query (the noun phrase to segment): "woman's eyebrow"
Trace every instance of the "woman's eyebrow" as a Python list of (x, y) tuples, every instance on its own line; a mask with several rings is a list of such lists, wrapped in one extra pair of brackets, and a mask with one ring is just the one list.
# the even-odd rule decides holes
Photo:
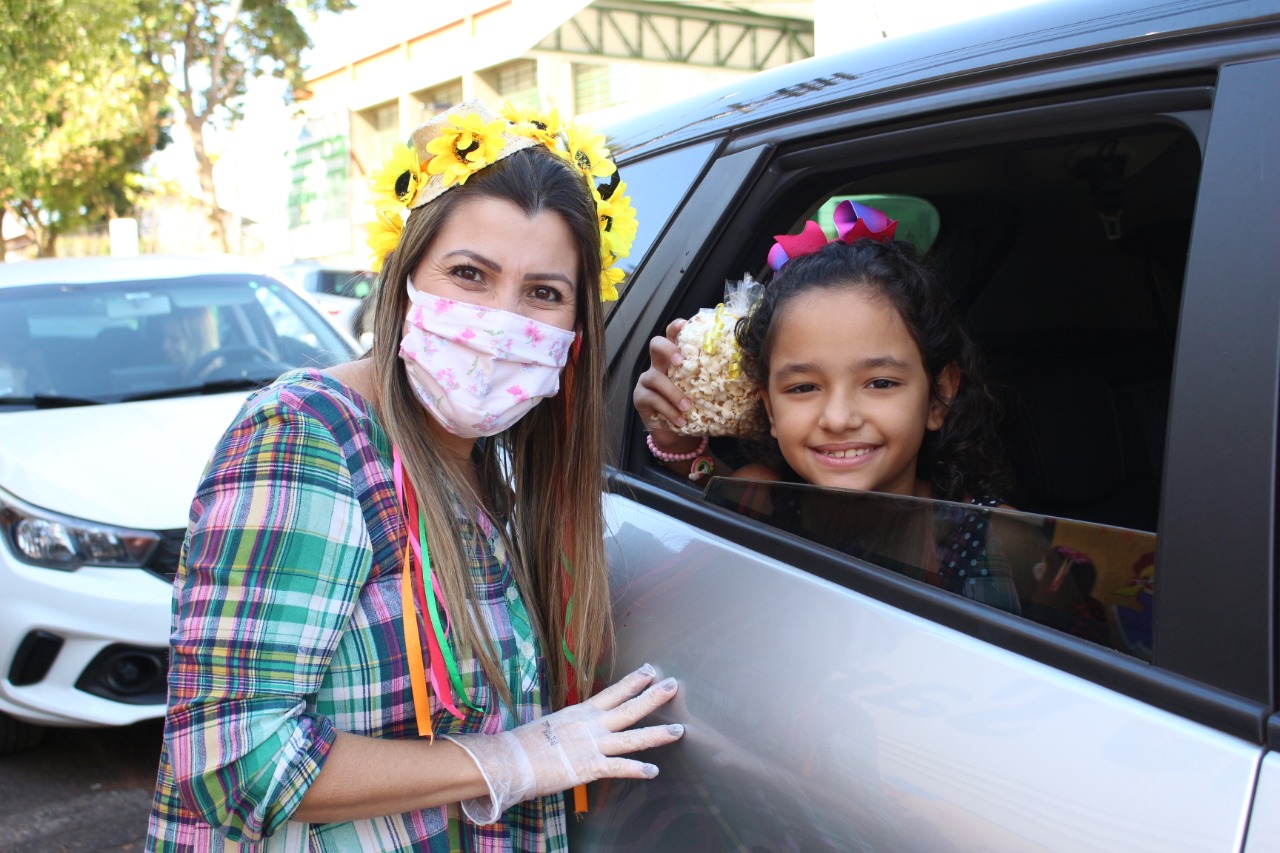
[[(496, 273), (501, 273), (503, 269), (501, 264), (487, 257), (468, 249), (455, 249), (446, 253), (443, 258), (450, 258), (458, 254), (487, 267)], [(547, 272), (543, 273), (528, 273), (523, 277), (523, 281), (541, 281), (554, 280), (562, 282), (571, 289), (575, 286), (574, 281), (569, 277), (559, 273)]]
[(575, 287), (574, 282), (567, 276), (557, 273), (529, 273), (524, 276), (524, 281), (528, 282), (535, 281), (546, 281), (550, 280), (559, 281), (565, 284), (571, 290)]
[(457, 255), (461, 255), (476, 262), (488, 267), (494, 271), (499, 273), (503, 270), (501, 264), (478, 253), (467, 249), (456, 249), (445, 253), (444, 258), (449, 258)]

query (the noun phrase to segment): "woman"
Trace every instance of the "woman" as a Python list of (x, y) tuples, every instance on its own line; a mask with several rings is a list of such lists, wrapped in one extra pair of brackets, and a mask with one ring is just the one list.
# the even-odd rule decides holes
[(500, 119), (474, 101), (427, 122), (376, 181), (382, 203), (371, 243), (383, 268), (373, 347), (367, 358), (323, 371), (294, 371), (251, 398), (216, 450), (193, 503), (191, 528), (175, 587), (169, 707), (148, 850), (283, 850), (561, 850), (565, 848), (563, 791), (605, 777), (652, 778), (658, 768), (622, 755), (674, 741), (684, 730), (679, 725), (626, 729), (675, 695), (674, 679), (657, 684), (648, 665), (581, 703), (604, 659), (610, 624), (601, 514), (603, 343), (600, 297), (617, 283), (609, 267), (634, 234), (615, 213), (626, 200), (616, 179), (593, 194), (590, 181), (614, 172), (597, 138), (514, 113)]

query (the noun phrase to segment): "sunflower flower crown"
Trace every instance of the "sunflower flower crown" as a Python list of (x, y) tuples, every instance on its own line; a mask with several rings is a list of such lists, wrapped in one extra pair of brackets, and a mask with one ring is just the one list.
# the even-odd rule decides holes
[(602, 301), (616, 301), (624, 273), (615, 263), (629, 254), (638, 229), (635, 211), (602, 135), (578, 125), (562, 123), (555, 109), (546, 114), (506, 103), (496, 117), (482, 101), (470, 100), (434, 117), (415, 130), (407, 143), (397, 144), (388, 160), (375, 173), (371, 181), (375, 218), (366, 226), (372, 255), (371, 270), (380, 273), (386, 257), (399, 246), (407, 213), (432, 201), (450, 188), (463, 185), (474, 173), (524, 148), (540, 144), (572, 164), (583, 176), (595, 200), (601, 233), (601, 266), (600, 293)]

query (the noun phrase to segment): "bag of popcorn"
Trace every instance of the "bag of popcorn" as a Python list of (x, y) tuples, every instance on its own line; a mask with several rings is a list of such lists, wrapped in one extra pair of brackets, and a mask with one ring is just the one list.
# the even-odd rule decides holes
[(726, 281), (725, 300), (715, 307), (702, 309), (684, 325), (677, 338), (683, 361), (668, 370), (668, 376), (690, 399), (692, 406), (685, 414), (685, 426), (675, 429), (679, 434), (749, 437), (759, 433), (763, 426), (757, 412), (757, 386), (744, 373), (734, 331), (738, 320), (747, 315), (760, 293), (761, 285), (748, 274), (740, 281)]

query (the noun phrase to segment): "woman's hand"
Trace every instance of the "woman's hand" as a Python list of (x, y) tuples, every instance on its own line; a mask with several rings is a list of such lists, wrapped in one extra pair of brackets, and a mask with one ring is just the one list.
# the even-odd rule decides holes
[(652, 435), (654, 443), (662, 450), (675, 453), (682, 453), (693, 449), (700, 442), (696, 436), (683, 436), (671, 428), (683, 426), (685, 422), (683, 414), (691, 408), (692, 403), (668, 376), (668, 369), (681, 363), (683, 359), (675, 340), (686, 323), (686, 319), (675, 319), (668, 325), (665, 336), (652, 337), (649, 344), (651, 366), (640, 375), (633, 393), (633, 404)]
[(488, 784), (490, 797), (462, 801), (462, 807), (472, 821), (483, 824), (494, 822), (508, 807), (533, 797), (549, 795), (602, 778), (652, 778), (659, 772), (655, 765), (621, 756), (670, 743), (682, 737), (685, 728), (679, 724), (629, 728), (674, 697), (678, 688), (673, 677), (652, 685), (655, 670), (647, 664), (595, 696), (507, 732), (497, 734), (445, 735), (472, 756)]

